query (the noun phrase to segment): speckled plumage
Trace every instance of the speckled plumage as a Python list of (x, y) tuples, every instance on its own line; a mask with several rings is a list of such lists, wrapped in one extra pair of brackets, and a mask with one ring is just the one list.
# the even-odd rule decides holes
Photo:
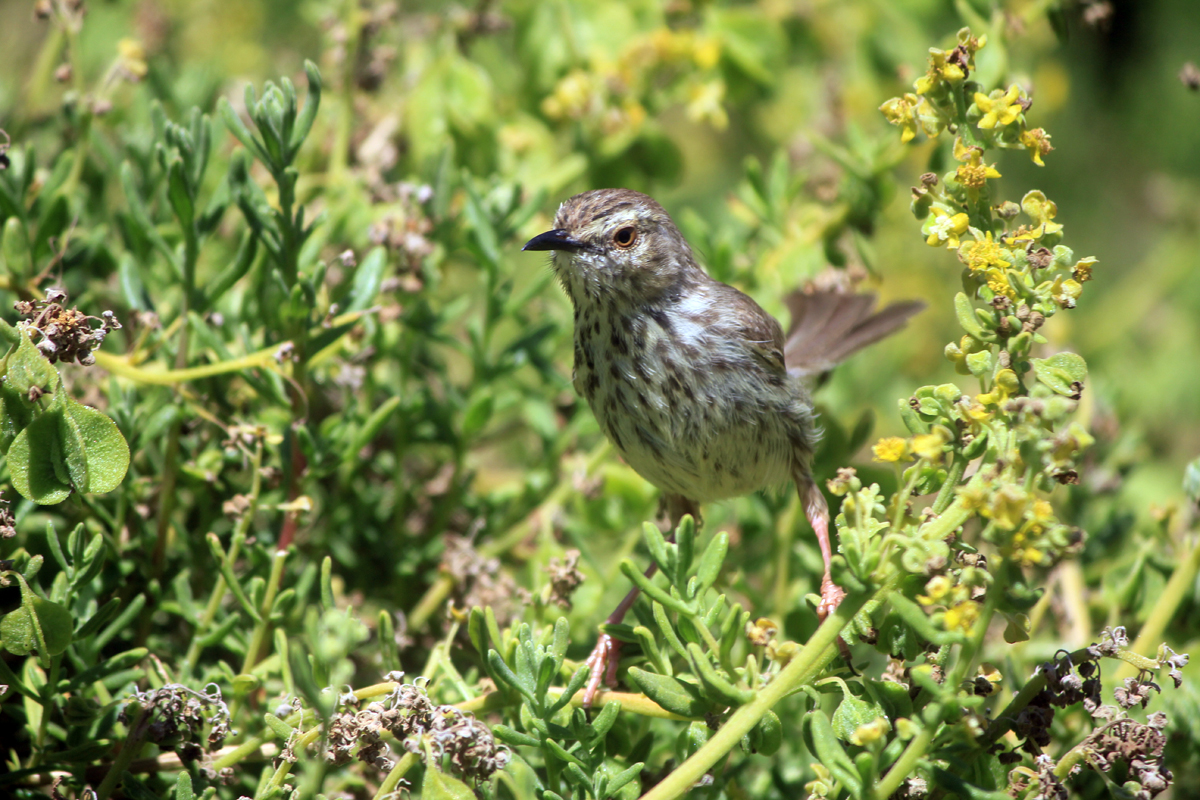
[[(555, 252), (553, 266), (576, 309), (574, 388), (585, 398), (614, 446), (630, 466), (661, 490), (696, 502), (725, 499), (794, 480), (799, 472), (806, 477), (815, 433), (811, 402), (799, 379), (789, 375), (783, 361), (783, 333), (778, 323), (742, 292), (712, 279), (696, 265), (691, 249), (664, 210), (652, 198), (626, 189), (592, 191), (567, 200), (558, 211), (554, 227), (567, 233), (582, 246)], [(612, 233), (630, 225), (639, 232), (633, 246), (622, 249), (610, 241)]]

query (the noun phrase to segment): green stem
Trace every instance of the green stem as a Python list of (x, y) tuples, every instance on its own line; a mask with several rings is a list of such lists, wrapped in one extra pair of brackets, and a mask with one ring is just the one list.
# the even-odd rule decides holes
[[(870, 598), (866, 595), (855, 595), (846, 598), (834, 613), (828, 617), (798, 655), (790, 661), (772, 682), (758, 692), (754, 700), (738, 709), (721, 727), (706, 744), (645, 795), (641, 800), (671, 800), (685, 795), (722, 758), (783, 698), (814, 678), (837, 656), (836, 642), (841, 632)], [(897, 570), (875, 594), (875, 598), (889, 594), (898, 586), (903, 573)]]
[(235, 748), (225, 753), (213, 761), (212, 768), (218, 772), (226, 767), (230, 767), (242, 761), (252, 754), (258, 752), (271, 737), (258, 736), (248, 740)]
[[(61, 17), (60, 22), (66, 41), (66, 53), (72, 74), (72, 87), (76, 95), (76, 109), (79, 120), (78, 139), (75, 146), (74, 159), (70, 173), (59, 190), (69, 198), (79, 197), (78, 187), (87, 158), (93, 114), (90, 105), (87, 101), (83, 81), (82, 65), (79, 54), (78, 30), (73, 20)], [(74, 12), (63, 12), (68, 15)]]
[(270, 627), (270, 612), (282, 580), (284, 566), (288, 553), (284, 550), (278, 550), (274, 555), (270, 576), (267, 583), (266, 590), (260, 610), (260, 618), (253, 631), (250, 643), (245, 654), (242, 670), (243, 674), (249, 673), (257, 661)]
[(961, 482), (968, 460), (960, 453), (956, 453), (955, 458), (950, 467), (946, 479), (933, 504), (932, 509), (935, 514), (942, 514), (955, 496), (956, 490)]
[(57, 695), (58, 676), (60, 671), (62, 655), (51, 656), (49, 676), (43, 689), (41, 699), (42, 711), (35, 742), (35, 747), (31, 759), (30, 766), (36, 766), (40, 763), (45, 743), (49, 720), (55, 705), (54, 701)]
[(792, 555), (792, 547), (795, 540), (795, 530), (801, 502), (798, 493), (792, 493), (791, 502), (781, 518), (776, 535), (776, 569), (774, 578), (772, 612), (781, 622), (789, 607), (790, 562)]
[(335, 124), (334, 139), (330, 156), (329, 169), (331, 184), (340, 187), (346, 174), (351, 139), (355, 117), (354, 106), (355, 70), (361, 31), (359, 3), (355, 0), (347, 0), (343, 5), (343, 21), (346, 32), (346, 40), (344, 44), (344, 57), (341, 84), (341, 103), (340, 114)]
[(23, 128), (29, 125), (28, 121), (43, 113), (47, 113), (59, 100), (56, 93), (51, 92), (50, 85), (64, 40), (64, 32), (61, 26), (56, 25), (48, 33), (37, 55), (31, 77), (27, 85), (24, 101), (24, 122), (19, 118), (12, 119), (18, 124), (8, 128), (14, 139), (19, 141), (23, 136)]

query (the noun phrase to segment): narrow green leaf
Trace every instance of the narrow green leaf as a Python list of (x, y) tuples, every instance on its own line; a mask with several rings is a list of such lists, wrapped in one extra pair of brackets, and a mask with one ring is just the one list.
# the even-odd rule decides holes
[(322, 79), (316, 64), (309, 60), (305, 60), (304, 67), (308, 83), (308, 90), (306, 100), (297, 118), (289, 143), (293, 150), (298, 149), (307, 137), (315, 120), (320, 105), (322, 86)]
[(691, 663), (696, 674), (709, 692), (721, 698), (724, 704), (735, 707), (747, 704), (755, 698), (755, 691), (737, 687), (718, 672), (699, 645), (689, 643), (688, 648)]
[(699, 583), (697, 590), (697, 595), (703, 592), (714, 584), (728, 552), (729, 537), (727, 533), (723, 531), (714, 536), (704, 550), (698, 562), (697, 575)]
[(620, 565), (621, 571), (649, 597), (660, 603), (665, 607), (682, 614), (690, 614), (695, 612), (686, 603), (672, 596), (657, 586), (638, 569), (629, 558), (625, 558)]
[(698, 690), (672, 677), (649, 672), (634, 666), (627, 670), (626, 679), (639, 691), (666, 711), (690, 718), (701, 718), (709, 709), (709, 704), (705, 702)]
[(370, 307), (377, 296), (390, 263), (385, 247), (379, 246), (372, 249), (356, 268), (352, 287), (345, 306), (346, 311), (362, 311)]
[(178, 776), (175, 789), (175, 800), (194, 800), (195, 796), (193, 790), (190, 774), (186, 770), (182, 770)]
[(87, 639), (116, 614), (122, 604), (119, 597), (111, 598), (75, 630), (74, 641)]

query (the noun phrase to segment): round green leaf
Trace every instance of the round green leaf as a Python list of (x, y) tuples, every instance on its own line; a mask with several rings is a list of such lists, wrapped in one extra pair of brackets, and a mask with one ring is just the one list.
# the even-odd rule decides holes
[(128, 445), (115, 423), (106, 415), (97, 410), (70, 400), (66, 404), (60, 428), (67, 463), (73, 485), (81, 492), (103, 493), (111, 491), (121, 484), (129, 465), (130, 455)]
[(52, 411), (39, 415), (15, 437), (7, 454), (8, 465), (14, 488), (24, 497), (42, 505), (56, 504), (66, 499), (71, 491), (70, 485), (59, 476), (61, 453), (59, 433), (59, 418), (62, 412)]
[(1077, 384), (1081, 384), (1086, 380), (1087, 370), (1085, 360), (1073, 352), (1061, 352), (1044, 359), (1030, 359), (1038, 381), (1045, 385), (1058, 394), (1069, 396), (1074, 395), (1078, 392)]
[[(0, 635), (4, 648), (15, 655), (26, 655), (37, 649), (43, 658), (60, 654), (71, 644), (74, 621), (69, 611), (62, 606), (34, 595), (16, 609), (0, 619)], [(45, 641), (45, 651), (41, 652), (39, 638)]]

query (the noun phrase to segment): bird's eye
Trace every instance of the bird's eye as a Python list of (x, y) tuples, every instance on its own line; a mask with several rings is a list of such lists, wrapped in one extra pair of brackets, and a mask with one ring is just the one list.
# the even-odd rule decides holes
[(613, 243), (620, 248), (629, 248), (637, 241), (637, 232), (635, 228), (631, 226), (627, 226), (616, 231), (613, 236)]

